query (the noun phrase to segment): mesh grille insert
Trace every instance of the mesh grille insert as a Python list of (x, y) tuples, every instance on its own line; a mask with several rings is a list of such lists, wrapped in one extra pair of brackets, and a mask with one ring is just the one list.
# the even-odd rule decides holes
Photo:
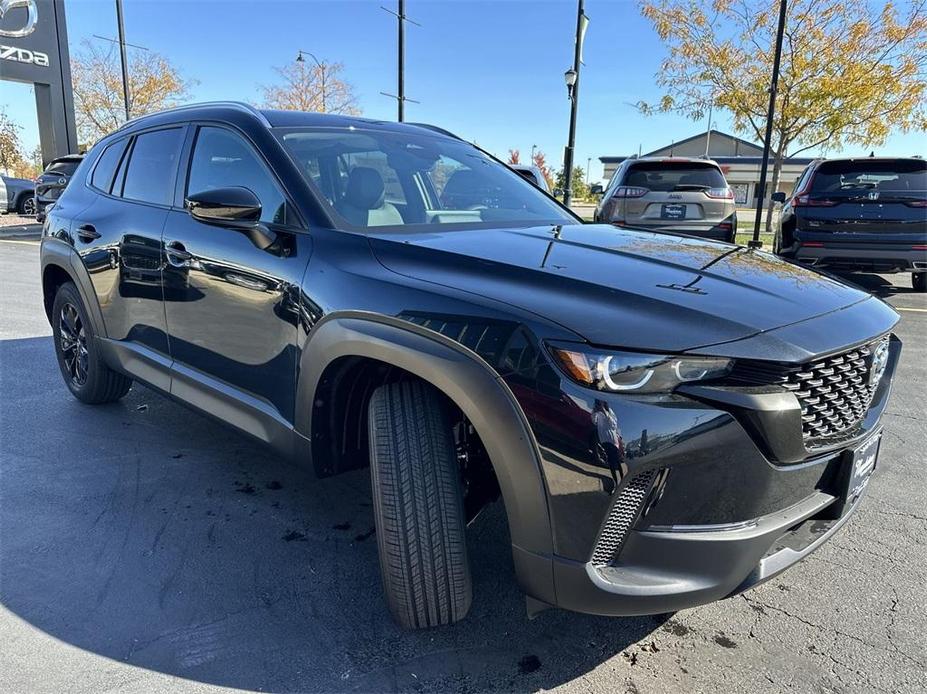
[(866, 345), (849, 351), (799, 366), (787, 366), (763, 362), (738, 363), (729, 382), (779, 385), (795, 394), (801, 406), (802, 414), (802, 433), (807, 444), (845, 436), (862, 421), (870, 405), (874, 390), (869, 384), (869, 374), (872, 362), (872, 345)]
[(613, 560), (638, 514), (650, 490), (651, 485), (656, 474), (656, 470), (649, 470), (641, 473), (633, 478), (620, 493), (615, 501), (603, 526), (592, 554), (592, 564), (598, 566), (606, 566)]

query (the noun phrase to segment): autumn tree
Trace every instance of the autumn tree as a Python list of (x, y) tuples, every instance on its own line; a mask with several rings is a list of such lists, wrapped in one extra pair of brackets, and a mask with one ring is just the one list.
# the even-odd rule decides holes
[[(778, 187), (783, 160), (810, 149), (835, 150), (850, 144), (873, 148), (884, 143), (890, 131), (927, 130), (927, 85), (924, 70), (927, 60), (927, 14), (924, 0), (914, 0), (902, 14), (890, 1), (880, 7), (861, 0), (793, 0), (788, 4), (771, 142), (771, 191)], [(779, 3), (771, 0), (715, 0), (710, 5), (696, 0), (643, 0), (641, 8), (669, 49), (655, 80), (666, 91), (658, 104), (638, 103), (643, 112), (676, 112), (699, 121), (712, 107), (730, 112), (736, 131), (764, 139)], [(772, 207), (767, 210), (766, 228), (770, 230)]]
[(8, 115), (5, 110), (0, 110), (0, 169), (12, 171), (22, 159), (20, 136), (20, 131), (21, 127), (12, 120)]
[[(121, 67), (118, 53), (112, 45), (104, 49), (86, 40), (79, 54), (72, 59), (71, 66), (75, 111), (79, 138), (82, 143), (92, 144), (125, 123)], [(173, 107), (188, 99), (191, 82), (183, 78), (177, 68), (164, 56), (152, 51), (138, 50), (129, 54), (128, 65), (130, 116), (137, 117)]]
[(546, 181), (549, 189), (554, 189), (554, 179), (552, 170), (547, 163), (545, 154), (541, 150), (537, 150), (533, 153), (532, 160), (532, 164), (540, 170)]
[(508, 152), (509, 156), (507, 164), (520, 164), (520, 151), (517, 149), (509, 149)]
[(347, 115), (359, 115), (360, 111), (352, 85), (341, 78), (344, 68), (343, 63), (297, 61), (282, 67), (274, 68), (280, 78), (280, 83), (262, 87), (264, 106), (271, 109), (310, 111)]

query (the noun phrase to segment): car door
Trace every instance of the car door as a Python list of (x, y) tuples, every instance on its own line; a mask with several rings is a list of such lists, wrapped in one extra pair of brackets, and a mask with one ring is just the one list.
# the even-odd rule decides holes
[(309, 259), (311, 243), (281, 185), (252, 144), (238, 131), (214, 125), (200, 125), (190, 132), (185, 180), (179, 185), (176, 200), (184, 200), (187, 195), (231, 187), (245, 187), (261, 201), (261, 226), (251, 230), (198, 220), (179, 206), (170, 213), (164, 233), (165, 255), (165, 309), (173, 367), (172, 394), (220, 416), (262, 439), (271, 438), (293, 422), (300, 284)]
[(71, 229), (76, 248), (88, 270), (109, 338), (133, 353), (128, 368), (136, 375), (166, 390), (169, 386), (169, 351), (163, 303), (162, 270), (165, 260), (161, 242), (162, 232), (174, 194), (175, 180), (186, 128), (176, 126), (148, 131), (115, 141), (107, 146), (94, 164), (88, 183), (96, 194), (92, 203), (75, 216)]

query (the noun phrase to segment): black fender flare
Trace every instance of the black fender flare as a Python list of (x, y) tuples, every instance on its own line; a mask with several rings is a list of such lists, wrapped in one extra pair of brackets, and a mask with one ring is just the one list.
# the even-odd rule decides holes
[(313, 406), (317, 390), (326, 367), (337, 359), (349, 356), (365, 357), (388, 363), (417, 375), (440, 390), (458, 406), (477, 431), (490, 457), (501, 491), (507, 515), (516, 573), (521, 584), (529, 595), (549, 603), (555, 603), (552, 564), (552, 532), (547, 491), (542, 471), (538, 446), (525, 417), (512, 392), (495, 370), (472, 350), (434, 331), (391, 316), (359, 311), (345, 311), (328, 314), (312, 328), (301, 355), (296, 403), (296, 427), (304, 443), (302, 453), (311, 448)]
[[(86, 309), (90, 317), (95, 335), (103, 338), (107, 337), (103, 316), (88, 272), (79, 255), (71, 245), (62, 239), (51, 237), (44, 237), (41, 243), (41, 272), (43, 295), (45, 290), (44, 276), (49, 266), (55, 266), (66, 273), (76, 286)], [(46, 306), (53, 297), (43, 297), (46, 301)]]

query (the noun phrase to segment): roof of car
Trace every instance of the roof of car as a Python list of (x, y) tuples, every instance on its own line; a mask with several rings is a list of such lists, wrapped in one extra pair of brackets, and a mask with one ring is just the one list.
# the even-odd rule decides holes
[(195, 119), (201, 117), (223, 117), (248, 115), (258, 120), (266, 127), (322, 127), (343, 128), (354, 127), (359, 129), (372, 128), (402, 132), (410, 129), (427, 130), (432, 133), (452, 137), (457, 137), (438, 127), (416, 123), (400, 123), (347, 115), (285, 110), (259, 109), (249, 104), (231, 101), (220, 101), (189, 104), (142, 116), (131, 120), (122, 126), (120, 130), (130, 129), (160, 122), (176, 122), (180, 119), (176, 116), (181, 115), (188, 119)]
[(656, 162), (660, 163), (664, 162), (695, 163), (705, 163), (714, 165), (718, 165), (713, 159), (702, 157), (668, 156), (655, 156), (651, 157), (645, 156), (629, 159), (628, 161), (635, 163), (643, 162), (648, 163)]
[(49, 165), (57, 163), (66, 162), (80, 162), (84, 157), (84, 155), (78, 154), (73, 154), (71, 155), (67, 155), (55, 158), (49, 162)]

